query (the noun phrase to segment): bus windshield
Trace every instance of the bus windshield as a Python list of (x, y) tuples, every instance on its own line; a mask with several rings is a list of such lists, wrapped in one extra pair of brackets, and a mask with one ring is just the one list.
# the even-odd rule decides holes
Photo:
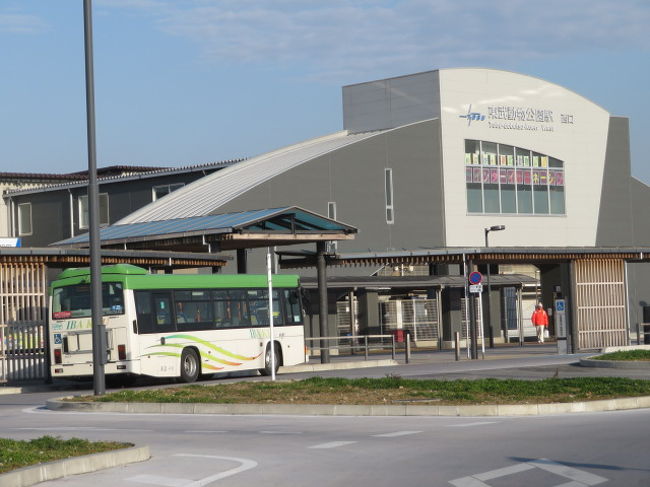
[[(64, 287), (54, 288), (52, 296), (52, 319), (58, 319), (91, 317), (91, 301), (90, 284), (78, 284)], [(122, 283), (116, 282), (102, 283), (102, 315), (115, 315), (124, 314), (124, 297)]]

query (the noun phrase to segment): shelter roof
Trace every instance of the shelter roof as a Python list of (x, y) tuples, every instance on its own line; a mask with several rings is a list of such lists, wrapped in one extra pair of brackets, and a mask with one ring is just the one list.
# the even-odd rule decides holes
[[(144, 248), (148, 249), (175, 248), (189, 251), (196, 249), (224, 250), (292, 244), (299, 242), (309, 242), (352, 239), (357, 232), (355, 227), (325, 217), (295, 206), (284, 207), (215, 215), (126, 224), (116, 224), (99, 230), (102, 247)], [(52, 244), (58, 246), (89, 247), (88, 233)]]
[[(467, 281), (463, 275), (451, 275), (429, 276), (327, 276), (327, 289), (347, 289), (364, 288), (369, 290), (398, 289), (423, 289), (435, 287), (464, 287)], [(507, 286), (535, 285), (539, 282), (533, 277), (520, 274), (495, 274), (491, 276), (490, 283), (492, 287)], [(317, 289), (318, 285), (317, 277), (301, 277), (301, 285), (308, 289)]]
[[(102, 264), (110, 264), (127, 263), (144, 267), (169, 268), (223, 267), (228, 261), (233, 260), (231, 256), (208, 253), (175, 252), (167, 251), (154, 251), (110, 249), (102, 249), (101, 254)], [(42, 248), (35, 247), (25, 248), (0, 247), (0, 266), (6, 264), (45, 264), (49, 267), (56, 268), (64, 268), (74, 266), (88, 266), (90, 261), (89, 249), (52, 247)]]
[[(327, 256), (327, 266), (378, 266), (408, 264), (461, 263), (470, 260), (477, 264), (490, 263), (532, 263), (536, 264), (566, 262), (585, 260), (621, 259), (630, 262), (650, 262), (650, 247), (445, 247), (426, 249), (358, 252), (342, 253), (333, 253)], [(315, 267), (315, 254), (310, 251), (298, 252), (279, 252), (281, 258), (280, 262), (281, 268)]]

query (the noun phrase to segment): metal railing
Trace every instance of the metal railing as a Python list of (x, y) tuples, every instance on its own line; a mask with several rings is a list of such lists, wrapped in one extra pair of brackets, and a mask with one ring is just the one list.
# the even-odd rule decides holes
[(46, 347), (43, 322), (22, 322), (13, 324), (0, 324), (0, 383), (29, 380), (47, 379)]
[(650, 344), (650, 323), (637, 323), (637, 344), (641, 345), (642, 344)]
[[(390, 351), (392, 360), (395, 360), (396, 356), (397, 345), (403, 343), (405, 354), (407, 364), (410, 358), (410, 333), (404, 333), (404, 342), (398, 342), (394, 334), (365, 335), (305, 338), (309, 357), (313, 357), (325, 350), (329, 351), (331, 356), (351, 355), (364, 354), (364, 360), (368, 360), (371, 353)], [(321, 344), (317, 347), (311, 343)]]

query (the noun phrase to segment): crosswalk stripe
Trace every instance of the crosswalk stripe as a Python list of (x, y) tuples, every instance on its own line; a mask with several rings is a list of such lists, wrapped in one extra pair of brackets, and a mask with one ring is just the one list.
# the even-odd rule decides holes
[(423, 432), (421, 431), (399, 431), (395, 432), (371, 435), (374, 437), (379, 437), (390, 438), (403, 436), (417, 434)]
[(334, 442), (323, 443), (321, 444), (315, 445), (308, 447), (311, 449), (326, 449), (335, 448), (351, 444), (356, 443), (356, 441), (336, 441)]

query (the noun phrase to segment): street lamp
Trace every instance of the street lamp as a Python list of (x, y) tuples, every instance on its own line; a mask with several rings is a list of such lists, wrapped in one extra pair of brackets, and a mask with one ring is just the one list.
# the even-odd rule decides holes
[[(487, 291), (486, 321), (489, 337), (489, 347), (494, 349), (494, 340), (493, 333), (491, 325), (491, 296), (490, 273), (490, 264), (491, 263), (487, 262)], [(485, 234), (485, 247), (488, 248), (489, 246), (488, 238), (488, 234), (493, 231), (501, 231), (506, 229), (505, 225), (493, 225), (495, 226), (488, 227), (484, 229)]]

